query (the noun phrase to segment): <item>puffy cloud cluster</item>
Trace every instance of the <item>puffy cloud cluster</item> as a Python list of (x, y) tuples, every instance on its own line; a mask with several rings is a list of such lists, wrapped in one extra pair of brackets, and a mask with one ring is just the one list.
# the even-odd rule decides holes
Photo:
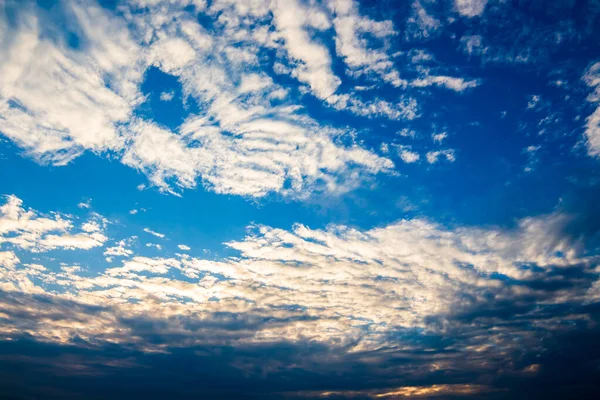
[(22, 200), (12, 195), (6, 197), (6, 203), (0, 207), (0, 245), (7, 244), (34, 252), (42, 252), (57, 249), (82, 249), (86, 250), (103, 245), (109, 239), (104, 233), (106, 220), (98, 215), (94, 215), (91, 219), (80, 225), (78, 229), (74, 229), (74, 221), (67, 216), (56, 213), (46, 216), (41, 215), (33, 210), (28, 210), (22, 207)]

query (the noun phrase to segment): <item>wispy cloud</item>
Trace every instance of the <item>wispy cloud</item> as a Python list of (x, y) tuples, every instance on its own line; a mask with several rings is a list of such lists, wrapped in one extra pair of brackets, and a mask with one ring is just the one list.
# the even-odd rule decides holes
[(160, 233), (152, 230), (148, 228), (144, 228), (143, 231), (157, 237), (162, 238), (160, 239), (165, 238), (165, 234)]
[[(585, 128), (586, 142), (589, 154), (593, 156), (600, 156), (600, 106), (598, 106), (592, 114), (587, 117)], [(584, 82), (594, 91), (588, 96), (588, 101), (595, 103), (600, 103), (600, 62), (597, 62), (589, 66), (583, 77)]]

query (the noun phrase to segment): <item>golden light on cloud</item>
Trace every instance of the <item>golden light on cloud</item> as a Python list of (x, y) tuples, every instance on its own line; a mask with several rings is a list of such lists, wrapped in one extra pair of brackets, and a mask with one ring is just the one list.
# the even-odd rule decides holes
[[(493, 389), (483, 385), (467, 384), (436, 384), (428, 386), (407, 386), (396, 388), (390, 388), (383, 391), (364, 390), (354, 391), (329, 391), (319, 393), (316, 397), (326, 398), (332, 396), (359, 397), (363, 398), (366, 396), (373, 399), (377, 399), (381, 398), (386, 399), (419, 398), (430, 398), (439, 396), (456, 395), (468, 396), (488, 392)], [(309, 397), (315, 397), (315, 392), (311, 393), (304, 393)]]
[(455, 384), (451, 385), (447, 384), (438, 384), (440, 385), (422, 386), (408, 386), (399, 388), (393, 391), (376, 394), (374, 398), (399, 397), (420, 397), (442, 395), (452, 394), (457, 395), (467, 395), (479, 393), (486, 390), (486, 386), (465, 384)]

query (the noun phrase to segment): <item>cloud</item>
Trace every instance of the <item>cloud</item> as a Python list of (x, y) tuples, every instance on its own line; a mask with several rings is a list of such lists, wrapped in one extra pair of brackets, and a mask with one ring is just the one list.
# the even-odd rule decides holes
[[(323, 99), (335, 91), (338, 79), (330, 71), (327, 49), (311, 40), (306, 29), (326, 29), (330, 23), (325, 9), (310, 6), (273, 3), (273, 20), (268, 19), (268, 8), (244, 7), (218, 2), (207, 13), (221, 15), (210, 34), (175, 6), (171, 10), (175, 18), (169, 21), (153, 17), (165, 11), (151, 4), (141, 12), (132, 14), (134, 30), (129, 30), (124, 22), (105, 10), (70, 1), (63, 11), (74, 15), (73, 22), (81, 36), (82, 47), (70, 48), (61, 38), (45, 39), (39, 30), (54, 23), (26, 9), (19, 12), (17, 24), (10, 28), (17, 40), (4, 40), (2, 99), (0, 106), (0, 131), (40, 161), (63, 165), (87, 150), (99, 153), (114, 153), (125, 164), (145, 172), (153, 184), (166, 192), (177, 193), (181, 188), (194, 188), (198, 179), (217, 192), (259, 197), (272, 192), (296, 196), (309, 196), (311, 188), (338, 193), (352, 189), (370, 175), (391, 170), (392, 164), (354, 143), (347, 147), (336, 142), (346, 130), (321, 126), (300, 112), (301, 108), (294, 104), (274, 105), (287, 98), (287, 90), (274, 83), (272, 78), (257, 71), (257, 60), (252, 55), (259, 46), (283, 46), (293, 64), (292, 75), (309, 85), (319, 98)], [(204, 111), (201, 115), (189, 115), (187, 123), (179, 128), (186, 136), (181, 136), (153, 123), (134, 117), (132, 110), (143, 101), (139, 88), (145, 68), (155, 66), (180, 78), (186, 96), (195, 96)], [(366, 116), (410, 117), (410, 112), (382, 100), (366, 103), (347, 97), (348, 108)], [(234, 21), (243, 16), (267, 27), (272, 22), (277, 32), (264, 36), (268, 31), (250, 28)], [(341, 101), (330, 103), (339, 109), (344, 108)], [(107, 31), (115, 32), (110, 38), (101, 33)]]
[[(523, 218), (510, 227), (444, 225), (422, 218), (406, 219), (364, 230), (338, 224), (315, 230), (297, 223), (290, 230), (261, 225), (250, 226), (245, 237), (226, 243), (233, 256), (210, 260), (191, 253), (160, 257), (142, 256), (132, 249), (133, 237), (116, 242), (104, 252), (107, 257), (125, 257), (105, 268), (67, 263), (56, 268), (48, 258), (27, 263), (28, 255), (9, 251), (0, 251), (0, 339), (0, 345), (14, 344), (16, 354), (24, 354), (17, 344), (28, 337), (27, 350), (48, 345), (59, 355), (85, 352), (81, 359), (72, 359), (73, 371), (105, 375), (111, 371), (152, 376), (153, 371), (171, 371), (165, 365), (189, 365), (192, 359), (200, 365), (222, 362), (219, 373), (238, 383), (237, 374), (261, 381), (261, 398), (265, 398), (265, 378), (292, 383), (275, 386), (267, 393), (292, 398), (368, 398), (474, 396), (484, 397), (497, 390), (508, 391), (507, 379), (536, 379), (553, 365), (547, 354), (561, 353), (562, 336), (583, 334), (597, 316), (598, 292), (597, 257), (586, 252), (585, 238), (572, 229), (578, 223), (575, 217), (557, 210), (549, 214)], [(66, 361), (36, 356), (19, 362), (44, 362), (55, 366)], [(377, 378), (377, 385), (364, 386), (358, 376)], [(119, 363), (120, 357), (133, 357), (137, 364)], [(204, 379), (206, 372), (194, 371), (194, 382)], [(101, 363), (91, 362), (95, 351), (104, 356)], [(5, 363), (7, 350), (2, 346), (0, 360)], [(71, 371), (53, 368), (70, 377)], [(316, 381), (297, 379), (305, 374)], [(191, 378), (176, 371), (175, 377)], [(331, 370), (338, 380), (331, 381)]]
[(167, 102), (171, 101), (174, 97), (174, 92), (170, 91), (172, 92), (162, 92), (160, 95), (160, 100), (166, 102)]
[(312, 92), (320, 99), (325, 99), (336, 91), (341, 82), (339, 78), (333, 74), (331, 67), (331, 57), (327, 48), (310, 38), (307, 27), (320, 30), (329, 28), (331, 23), (324, 11), (317, 5), (302, 4), (295, 0), (289, 1), (275, 1), (272, 9), (274, 26), (277, 30), (277, 35), (283, 42), (289, 58), (297, 64), (292, 69), (292, 75), (310, 86)]
[(406, 163), (413, 163), (419, 160), (420, 157), (419, 154), (410, 150), (410, 146), (400, 146), (399, 149), (399, 154), (402, 160)]
[(128, 257), (132, 256), (134, 252), (129, 248), (131, 245), (138, 237), (134, 236), (128, 239), (124, 239), (117, 242), (115, 246), (107, 247), (103, 254), (108, 262), (112, 262), (114, 257)]
[(454, 0), (455, 7), (457, 12), (463, 16), (470, 18), (474, 17), (479, 16), (483, 13), (487, 4), (487, 0)]
[(143, 231), (159, 238), (165, 238), (165, 234), (160, 233), (152, 230), (148, 228), (144, 228)]
[[(116, 125), (127, 120), (139, 99), (136, 84), (142, 76), (136, 57), (139, 52), (135, 43), (131, 40), (123, 23), (109, 16), (97, 7), (90, 5), (84, 7), (77, 3), (65, 3), (65, 11), (85, 36), (86, 56), (70, 47), (60, 39), (54, 39), (43, 34), (49, 22), (29, 7), (24, 7), (16, 12), (14, 25), (19, 27), (15, 32), (8, 24), (1, 24), (0, 66), (0, 131), (41, 162), (48, 162), (58, 165), (66, 164), (85, 150), (100, 152), (117, 149), (119, 142)], [(6, 8), (0, 18), (6, 20)]]
[(410, 85), (414, 87), (418, 87), (439, 86), (451, 90), (458, 92), (462, 92), (468, 89), (473, 88), (479, 85), (479, 80), (464, 80), (463, 78), (459, 78), (446, 76), (436, 76), (426, 75), (425, 77), (416, 79), (410, 82)]
[[(545, 52), (543, 45), (535, 42), (535, 39), (530, 40), (535, 43), (529, 45), (514, 46), (514, 42), (523, 39), (517, 38), (513, 38), (511, 43), (499, 42), (501, 43), (490, 42), (489, 38), (481, 35), (464, 35), (460, 41), (460, 47), (462, 51), (470, 56), (476, 56), (481, 58), (482, 62), (488, 63), (511, 64), (515, 65), (532, 63)], [(534, 56), (534, 53), (543, 53)]]
[(415, 99), (410, 97), (401, 98), (397, 103), (393, 104), (379, 99), (367, 101), (364, 101), (357, 97), (345, 94), (335, 95), (330, 97), (334, 108), (345, 110), (349, 110), (355, 114), (367, 117), (375, 117), (382, 116), (394, 120), (412, 120), (419, 117), (419, 110), (418, 105)]
[(431, 164), (438, 162), (440, 156), (444, 156), (445, 157), (447, 161), (454, 162), (456, 158), (455, 157), (454, 150), (450, 149), (445, 149), (447, 150), (432, 151), (428, 152), (426, 156), (427, 161)]
[(372, 390), (345, 390), (339, 391), (309, 392), (303, 393), (309, 398), (338, 398), (337, 396), (350, 399), (355, 398), (366, 398), (370, 399), (389, 398), (397, 399), (410, 398), (431, 398), (453, 396), (470, 396), (489, 393), (494, 390), (483, 385), (465, 384), (435, 384), (427, 386), (409, 386), (394, 388)]
[(441, 142), (447, 138), (447, 136), (448, 136), (446, 132), (441, 132), (443, 133), (432, 134), (432, 140), (436, 143), (443, 143)]
[[(586, 143), (589, 155), (597, 157), (600, 156), (600, 106), (598, 106), (592, 114), (587, 117), (585, 127)], [(596, 62), (588, 67), (583, 77), (583, 79), (587, 86), (594, 90), (588, 97), (588, 101), (594, 103), (600, 103), (600, 62)]]
[(178, 247), (180, 250), (187, 251), (191, 250), (191, 248), (189, 246), (181, 244), (179, 244)]
[(90, 200), (89, 198), (84, 201), (79, 203), (78, 204), (77, 206), (82, 209), (87, 209), (91, 208), (91, 198)]
[[(556, 292), (550, 285), (553, 281), (567, 288), (574, 283), (556, 271), (577, 266), (587, 269), (592, 265), (583, 253), (580, 241), (565, 234), (572, 218), (561, 213), (522, 219), (512, 229), (456, 227), (450, 229), (423, 219), (404, 220), (385, 226), (362, 231), (345, 226), (330, 226), (324, 230), (313, 230), (299, 224), (288, 230), (256, 225), (243, 240), (228, 242), (227, 246), (239, 252), (239, 256), (213, 261), (181, 254), (174, 258), (133, 256), (121, 243), (106, 254), (130, 257), (119, 266), (111, 267), (95, 275), (79, 275), (77, 270), (46, 271), (41, 276), (38, 269), (17, 268), (19, 261), (12, 253), (3, 253), (5, 289), (15, 293), (39, 293), (56, 302), (75, 301), (84, 308), (101, 303), (105, 308), (102, 319), (85, 311), (61, 314), (60, 318), (44, 319), (43, 313), (34, 318), (18, 306), (9, 309), (9, 324), (2, 334), (11, 336), (22, 331), (21, 327), (31, 316), (29, 333), (42, 340), (70, 343), (74, 335), (86, 341), (106, 340), (159, 351), (163, 346), (144, 339), (128, 321), (150, 318), (154, 321), (151, 336), (164, 338), (164, 346), (188, 346), (211, 343), (271, 343), (283, 340), (310, 340), (329, 345), (351, 346), (355, 351), (380, 348), (391, 344), (393, 332), (408, 329), (422, 329), (428, 332), (440, 332), (434, 320), (441, 319), (455, 325), (472, 314), (484, 312), (489, 307), (501, 307), (504, 300), (516, 303), (575, 301), (583, 295), (585, 287)], [(227, 326), (211, 325), (217, 316), (227, 314), (240, 322), (240, 329), (230, 330)], [(61, 287), (57, 292), (45, 288), (48, 284)], [(161, 323), (175, 315), (178, 319), (166, 325)]]
[[(210, 29), (200, 24), (183, 1), (168, 4), (132, 2), (122, 7), (128, 12), (117, 13), (82, 2), (65, 2), (56, 12), (69, 18), (69, 28), (77, 34), (79, 44), (73, 47), (62, 35), (43, 35), (47, 30), (60, 31), (58, 21), (32, 7), (17, 10), (15, 24), (3, 24), (2, 61), (3, 81), (0, 91), (0, 131), (39, 161), (63, 166), (86, 151), (118, 159), (124, 164), (144, 173), (152, 185), (162, 191), (177, 195), (200, 184), (214, 192), (258, 198), (273, 194), (293, 198), (303, 198), (324, 193), (338, 194), (353, 190), (379, 173), (392, 173), (394, 164), (366, 147), (355, 131), (344, 125), (326, 125), (308, 116), (301, 94), (313, 94), (327, 110), (375, 119), (412, 120), (423, 115), (418, 102), (406, 89), (439, 86), (459, 93), (479, 85), (479, 80), (420, 72), (418, 78), (402, 78), (395, 61), (402, 53), (392, 52), (392, 41), (400, 36), (391, 20), (381, 20), (362, 14), (360, 4), (348, 1), (332, 1), (324, 4), (278, 1), (242, 5), (225, 0), (194, 7), (212, 21)], [(141, 91), (144, 73), (154, 67), (179, 79), (185, 105), (191, 96), (199, 109), (188, 114), (183, 125), (167, 128), (136, 113), (146, 100)], [(442, 24), (426, 12), (423, 3), (413, 2), (408, 26), (417, 25), (420, 37), (430, 37)], [(404, 90), (394, 99), (380, 98), (363, 89), (365, 78), (376, 88), (384, 84)], [(336, 56), (346, 67), (347, 84), (342, 85), (333, 68)], [(328, 36), (336, 46), (333, 54), (320, 36)], [(161, 100), (172, 102), (174, 91), (162, 91)]]
[(125, 163), (145, 171), (155, 185), (167, 191), (171, 191), (170, 181), (183, 188), (194, 187), (197, 178), (202, 177), (206, 185), (218, 193), (227, 193), (258, 197), (274, 192), (296, 197), (309, 195), (315, 192), (341, 193), (353, 189), (364, 176), (388, 171), (393, 167), (392, 162), (357, 146), (341, 147), (333, 141), (344, 133), (338, 130), (323, 128), (310, 119), (258, 119), (229, 126), (230, 130), (236, 132), (236, 136), (227, 136), (203, 118), (190, 119), (181, 128), (181, 134), (177, 135), (154, 125), (141, 121), (127, 130), (132, 134), (132, 144), (123, 159)]
[[(525, 65), (548, 65), (550, 58), (571, 47), (580, 45), (591, 34), (592, 30), (579, 29), (579, 23), (570, 18), (559, 18), (572, 12), (577, 8), (582, 12), (595, 15), (596, 11), (586, 5), (580, 8), (573, 3), (556, 2), (542, 11), (549, 19), (532, 18), (528, 11), (529, 6), (520, 4), (496, 3), (491, 7), (487, 7), (487, 14), (483, 15), (486, 9), (487, 1), (467, 0), (463, 1), (454, 1), (455, 9), (463, 16), (477, 21), (462, 21), (469, 24), (476, 23), (477, 28), (467, 30), (465, 35), (460, 38), (460, 49), (471, 57), (477, 57), (484, 64), (490, 63), (511, 66), (515, 68)], [(494, 34), (498, 19), (502, 19), (506, 34), (502, 35)]]
[[(400, 74), (394, 67), (394, 62), (386, 50), (387, 38), (399, 35), (394, 29), (392, 21), (375, 21), (367, 17), (359, 15), (358, 6), (355, 2), (343, 0), (329, 2), (330, 8), (334, 14), (333, 24), (337, 34), (335, 38), (337, 54), (345, 61), (350, 73), (355, 76), (374, 75), (395, 87), (401, 87), (406, 86), (406, 81), (400, 78)], [(372, 45), (375, 40), (384, 41), (384, 48), (374, 49)]]
[(80, 225), (78, 233), (74, 228), (74, 221), (67, 216), (56, 213), (46, 216), (40, 215), (37, 211), (23, 208), (23, 201), (15, 196), (6, 196), (6, 203), (0, 207), (0, 244), (5, 243), (34, 252), (42, 252), (57, 249), (73, 250), (78, 249), (86, 250), (103, 245), (109, 238), (103, 233), (106, 222), (101, 216), (95, 214), (86, 222)]
[(415, 0), (412, 4), (412, 15), (407, 19), (406, 35), (408, 39), (424, 40), (438, 35), (442, 26), (440, 21), (432, 15), (428, 13), (419, 0)]

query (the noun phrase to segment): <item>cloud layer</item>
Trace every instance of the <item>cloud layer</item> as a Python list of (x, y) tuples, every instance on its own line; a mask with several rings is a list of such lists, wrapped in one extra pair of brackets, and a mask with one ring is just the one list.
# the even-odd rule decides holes
[(516, 2), (473, 0), (378, 2), (342, 0), (120, 0), (116, 2), (69, 0), (46, 2), (7, 0), (0, 8), (0, 297), (0, 391), (7, 396), (39, 398), (209, 398), (222, 399), (593, 398), (598, 392), (600, 306), (598, 157), (600, 153), (600, 60), (597, 43), (600, 9), (595, 2)]

